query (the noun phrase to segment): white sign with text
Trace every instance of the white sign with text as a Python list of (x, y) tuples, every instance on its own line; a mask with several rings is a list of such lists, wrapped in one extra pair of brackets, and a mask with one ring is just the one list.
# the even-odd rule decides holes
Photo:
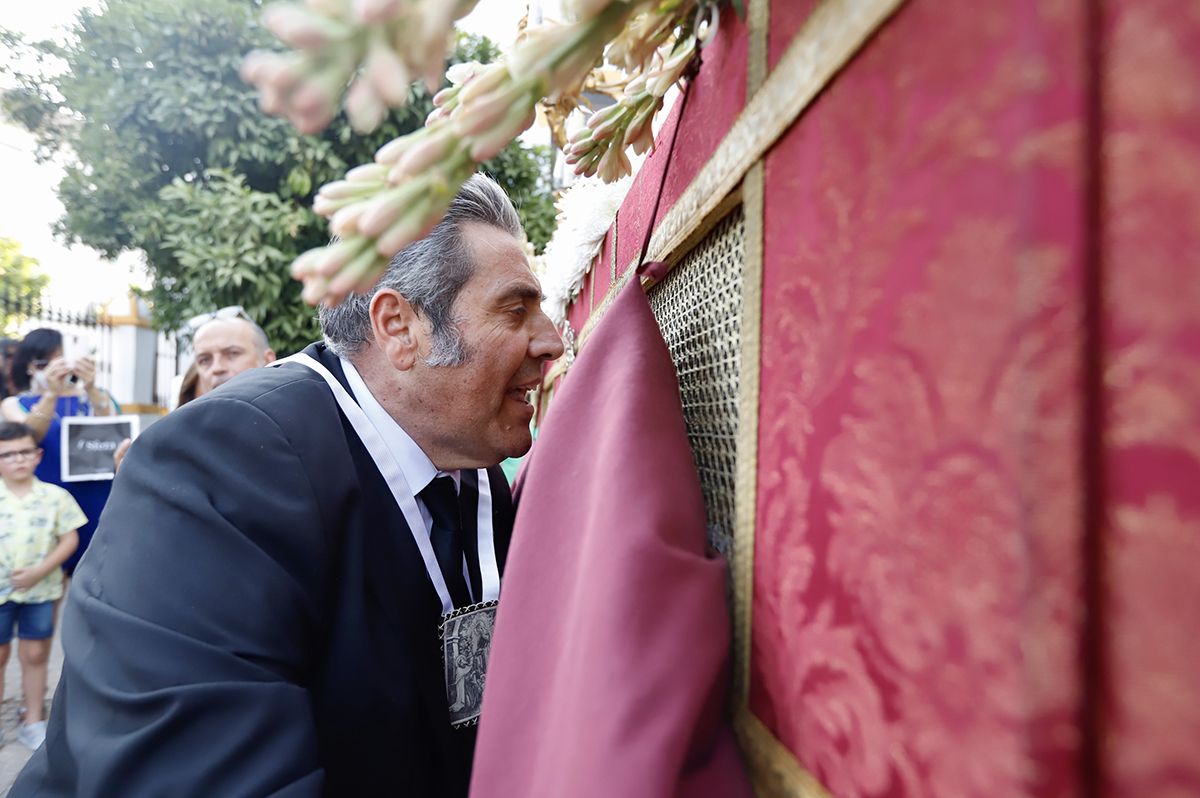
[(61, 454), (61, 478), (63, 482), (110, 480), (115, 476), (114, 455), (123, 439), (136, 437), (140, 428), (140, 418), (135, 415), (94, 417), (86, 416), (69, 416), (63, 418), (60, 436)]

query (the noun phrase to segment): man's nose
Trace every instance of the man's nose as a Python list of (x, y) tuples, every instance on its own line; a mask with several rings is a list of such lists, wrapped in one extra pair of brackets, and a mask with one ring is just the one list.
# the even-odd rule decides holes
[(539, 308), (537, 312), (536, 327), (535, 333), (531, 339), (529, 351), (531, 357), (538, 360), (551, 361), (558, 359), (564, 352), (564, 346), (561, 336), (547, 315)]

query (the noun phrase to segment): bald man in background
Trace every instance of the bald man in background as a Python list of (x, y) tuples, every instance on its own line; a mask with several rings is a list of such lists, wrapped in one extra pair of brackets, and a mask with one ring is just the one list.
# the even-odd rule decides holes
[[(193, 338), (194, 362), (197, 372), (196, 399), (245, 371), (267, 365), (277, 359), (265, 333), (257, 323), (243, 316), (228, 318), (215, 318), (206, 322), (196, 330)], [(114, 471), (119, 469), (132, 443), (131, 439), (124, 439), (114, 453)]]
[(262, 328), (251, 320), (241, 317), (213, 319), (201, 326), (194, 335), (193, 346), (198, 377), (197, 397), (205, 394), (218, 387), (242, 372), (253, 368), (262, 367), (274, 361), (276, 357)]

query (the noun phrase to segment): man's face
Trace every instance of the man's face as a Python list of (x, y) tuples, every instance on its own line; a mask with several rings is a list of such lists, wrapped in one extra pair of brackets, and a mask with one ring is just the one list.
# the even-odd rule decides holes
[[(507, 232), (482, 224), (467, 224), (462, 233), (474, 258), (475, 270), (456, 298), (453, 309), (466, 351), (466, 361), (456, 366), (431, 367), (422, 362), (416, 365), (413, 377), (420, 382), (418, 393), (429, 412), (439, 450), (454, 452), (460, 458), (479, 467), (494, 465), (507, 457), (524, 455), (532, 443), (529, 425), (534, 411), (526, 394), (540, 383), (543, 362), (557, 359), (563, 352), (562, 340), (548, 317), (541, 311), (541, 286), (529, 268), (521, 243)], [(420, 357), (427, 357), (431, 347), (425, 341)]]
[(218, 319), (207, 323), (198, 330), (193, 341), (198, 379), (197, 396), (207, 393), (240, 373), (249, 369), (264, 366), (275, 358), (270, 350), (262, 350), (254, 328), (243, 319)]
[(0, 441), (0, 478), (17, 482), (24, 482), (30, 478), (41, 460), (42, 452), (32, 438), (24, 437), (13, 440)]

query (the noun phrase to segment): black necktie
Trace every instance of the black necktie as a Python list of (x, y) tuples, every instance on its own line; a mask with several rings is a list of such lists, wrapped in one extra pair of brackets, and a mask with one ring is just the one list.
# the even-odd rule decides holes
[(452, 477), (436, 477), (419, 495), (432, 517), (431, 541), (434, 552), (446, 582), (452, 600), (456, 608), (467, 607), (471, 602), (463, 572), (463, 560), (462, 527), (456, 488)]

